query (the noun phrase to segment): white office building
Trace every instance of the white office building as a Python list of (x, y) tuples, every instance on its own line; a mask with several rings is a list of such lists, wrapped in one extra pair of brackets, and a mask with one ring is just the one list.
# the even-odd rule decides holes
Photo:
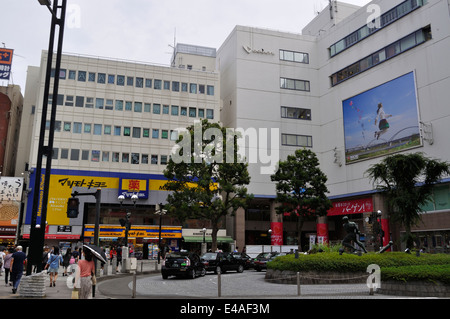
[[(450, 82), (450, 69), (446, 57), (450, 52), (450, 6), (447, 0), (376, 0), (362, 8), (334, 1), (298, 34), (238, 26), (231, 33), (218, 51), (217, 63), (221, 76), (221, 92), (223, 103), (221, 119), (226, 126), (241, 128), (250, 136), (253, 129), (259, 132), (266, 129), (267, 135), (259, 134), (259, 142), (270, 146), (262, 154), (270, 155), (271, 151), (283, 159), (299, 148), (309, 148), (317, 154), (321, 168), (328, 177), (329, 195), (335, 205), (327, 217), (305, 223), (303, 246), (307, 248), (310, 237), (320, 240), (340, 241), (344, 236), (341, 219), (344, 214), (356, 221), (366, 234), (365, 244), (372, 247), (378, 239), (370, 234), (371, 227), (365, 219), (378, 209), (383, 212), (381, 223), (385, 232), (384, 244), (389, 241), (391, 232), (395, 243), (399, 243), (399, 227), (389, 222), (389, 212), (380, 194), (376, 192), (365, 172), (371, 165), (380, 161), (384, 156), (398, 152), (422, 152), (433, 158), (449, 161), (448, 138), (450, 134), (449, 118)], [(251, 180), (249, 191), (255, 195), (254, 205), (246, 211), (241, 211), (230, 225), (239, 244), (296, 244), (295, 221), (275, 214), (275, 186), (261, 169), (268, 166), (270, 156), (262, 157), (260, 151), (258, 161), (250, 162)], [(418, 229), (421, 244), (432, 250), (438, 251), (449, 248), (450, 221), (449, 180), (435, 188), (434, 203), (424, 208), (423, 223)], [(247, 142), (246, 153), (248, 157), (254, 155), (258, 145)]]

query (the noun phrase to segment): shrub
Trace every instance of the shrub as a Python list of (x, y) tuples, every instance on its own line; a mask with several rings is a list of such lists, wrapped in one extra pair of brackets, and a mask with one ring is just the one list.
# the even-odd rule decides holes
[(445, 265), (417, 265), (413, 266), (393, 267), (386, 267), (381, 270), (381, 279), (384, 281), (390, 280), (407, 282), (414, 281), (421, 281), (440, 282), (446, 285), (450, 285), (450, 264)]

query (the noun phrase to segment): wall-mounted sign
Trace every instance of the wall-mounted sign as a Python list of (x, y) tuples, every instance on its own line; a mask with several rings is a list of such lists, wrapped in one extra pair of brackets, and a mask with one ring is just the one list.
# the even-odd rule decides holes
[(148, 198), (149, 194), (148, 185), (148, 180), (130, 179), (121, 179), (120, 182), (119, 195), (122, 195), (126, 197), (124, 198), (131, 198), (135, 193), (140, 199), (144, 199)]
[(254, 49), (249, 46), (245, 46), (244, 44), (243, 48), (248, 54), (255, 53), (257, 54), (270, 55), (274, 56), (276, 54), (270, 51), (267, 51), (263, 49)]
[(11, 49), (4, 48), (0, 48), (0, 80), (9, 80), (10, 75), (11, 73), (11, 69), (13, 54), (13, 50)]
[(344, 201), (333, 202), (333, 206), (328, 212), (327, 216), (337, 216), (341, 215), (342, 216), (352, 214), (357, 214), (371, 212), (373, 211), (373, 205), (372, 198), (366, 198), (362, 199), (356, 199)]

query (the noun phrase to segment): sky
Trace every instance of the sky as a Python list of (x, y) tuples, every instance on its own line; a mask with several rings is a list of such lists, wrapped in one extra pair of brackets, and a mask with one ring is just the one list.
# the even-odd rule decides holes
[[(63, 53), (71, 53), (144, 62), (155, 64), (169, 65), (174, 42), (211, 47), (219, 49), (236, 25), (248, 26), (289, 32), (298, 33), (323, 9), (328, 5), (329, 0), (150, 0), (68, 0), (68, 10), (66, 16), (66, 26), (64, 32)], [(9, 84), (21, 85), (22, 95), (25, 89), (27, 66), (39, 66), (42, 50), (48, 50), (51, 19), (51, 14), (45, 6), (41, 6), (37, 0), (0, 0), (1, 15), (0, 36), (0, 46), (13, 49), (12, 74)], [(364, 7), (371, 0), (343, 0), (343, 2)], [(7, 81), (0, 81), (0, 85), (7, 85)]]

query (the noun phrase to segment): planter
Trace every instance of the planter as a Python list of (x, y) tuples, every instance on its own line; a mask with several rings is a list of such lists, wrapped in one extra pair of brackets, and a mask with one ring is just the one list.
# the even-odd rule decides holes
[(409, 282), (391, 281), (381, 281), (381, 288), (377, 290), (378, 293), (388, 295), (404, 296), (423, 297), (442, 297), (440, 298), (450, 297), (450, 286), (444, 284), (440, 282), (414, 281)]
[[(321, 272), (310, 271), (306, 272), (300, 272), (300, 284), (338, 284), (361, 283), (366, 283), (369, 274), (365, 272), (350, 273), (340, 272)], [(297, 273), (292, 271), (283, 271), (271, 269), (267, 269), (265, 279), (266, 281), (271, 282), (285, 284), (297, 284)]]

